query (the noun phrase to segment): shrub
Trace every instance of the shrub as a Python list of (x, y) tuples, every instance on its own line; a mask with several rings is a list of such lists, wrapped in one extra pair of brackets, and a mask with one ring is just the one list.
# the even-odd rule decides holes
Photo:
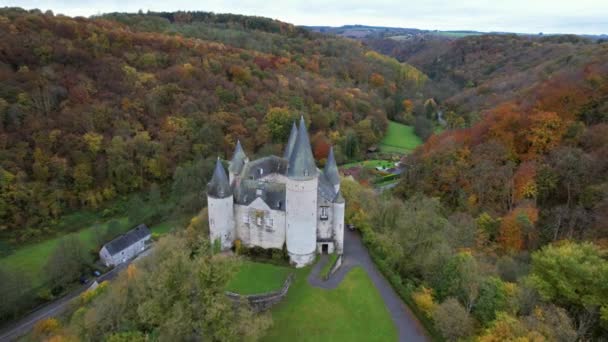
[(61, 326), (58, 320), (54, 318), (49, 318), (40, 321), (36, 323), (33, 330), (36, 337), (39, 338), (44, 336), (48, 336), (52, 334), (57, 333), (61, 327)]
[(234, 250), (237, 255), (239, 255), (243, 253), (243, 249), (242, 242), (240, 239), (236, 239), (234, 242)]
[(52, 300), (54, 297), (50, 289), (46, 287), (43, 288), (37, 292), (37, 297), (40, 299), (47, 301)]
[(434, 309), (436, 305), (433, 299), (432, 294), (432, 289), (427, 288), (423, 286), (412, 294), (412, 298), (416, 304), (419, 309), (429, 318), (431, 318)]

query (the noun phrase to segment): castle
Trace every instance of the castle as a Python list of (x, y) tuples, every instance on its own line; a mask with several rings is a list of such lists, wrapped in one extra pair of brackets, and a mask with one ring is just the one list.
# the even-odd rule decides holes
[(340, 179), (332, 147), (329, 153), (323, 172), (316, 167), (305, 123), (302, 117), (298, 128), (294, 121), (283, 157), (271, 155), (250, 162), (238, 141), (232, 159), (229, 164), (228, 175), (218, 158), (213, 176), (207, 187), (208, 210), (211, 241), (219, 241), (223, 250), (231, 248), (235, 240), (239, 239), (245, 247), (282, 248), (285, 243), (291, 263), (298, 267), (302, 267), (313, 262), (316, 253), (334, 253), (342, 254), (344, 237), (344, 218), (345, 202), (340, 192)]

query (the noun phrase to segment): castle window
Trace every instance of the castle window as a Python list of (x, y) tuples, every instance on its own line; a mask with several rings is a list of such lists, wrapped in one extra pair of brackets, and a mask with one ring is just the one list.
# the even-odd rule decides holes
[(323, 206), (319, 208), (321, 209), (321, 210), (320, 219), (321, 220), (328, 220), (328, 206)]

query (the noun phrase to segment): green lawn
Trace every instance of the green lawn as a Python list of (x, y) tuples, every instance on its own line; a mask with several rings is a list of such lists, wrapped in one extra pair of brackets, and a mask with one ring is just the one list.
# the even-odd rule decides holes
[(384, 152), (409, 153), (417, 147), (422, 144), (422, 140), (415, 134), (412, 126), (410, 126), (390, 121), (386, 134), (379, 146), (381, 151)]
[[(25, 274), (31, 282), (30, 286), (34, 288), (43, 284), (43, 269), (48, 259), (63, 236), (59, 236), (41, 242), (25, 245), (18, 248), (11, 254), (0, 259), (0, 267), (10, 270), (14, 270)], [(76, 235), (84, 244), (88, 250), (97, 250), (97, 244), (95, 240), (94, 227), (98, 227), (105, 229), (110, 222), (114, 220), (119, 222), (124, 232), (133, 227), (129, 223), (126, 217), (112, 219), (96, 226), (91, 225), (68, 235)], [(151, 227), (152, 232), (163, 234), (167, 232), (175, 226), (176, 221), (167, 221)]]
[(296, 277), (285, 299), (272, 309), (273, 325), (263, 341), (389, 341), (397, 341), (397, 331), (380, 295), (370, 279), (362, 268), (358, 267), (353, 268), (338, 287), (332, 290), (327, 290), (310, 287), (306, 279), (311, 267), (295, 270)]
[[(31, 282), (31, 286), (34, 287), (41, 285), (42, 281), (43, 267), (62, 237), (56, 237), (44, 241), (23, 246), (17, 249), (10, 255), (0, 259), (0, 266), (4, 267), (9, 270), (17, 270), (26, 275)], [(84, 244), (88, 250), (96, 248), (95, 238), (93, 226), (90, 226), (73, 233), (67, 235), (76, 235)], [(129, 227), (127, 217), (116, 219), (121, 225), (126, 231)], [(109, 221), (98, 226), (104, 227), (108, 225)]]
[(151, 232), (154, 233), (160, 234), (160, 235), (168, 233), (176, 226), (179, 225), (180, 220), (172, 220), (170, 221), (166, 221), (150, 227)]
[(280, 289), (288, 275), (293, 270), (288, 267), (278, 266), (270, 264), (254, 262), (246, 260), (243, 263), (232, 280), (228, 283), (227, 290), (229, 291), (245, 295), (268, 292)]
[(334, 253), (328, 256), (328, 261), (323, 267), (320, 272), (321, 277), (325, 279), (327, 279), (331, 270), (331, 269), (334, 265), (338, 257), (338, 254)]
[(349, 168), (357, 166), (362, 166), (368, 168), (374, 168), (380, 166), (387, 168), (395, 167), (394, 166), (394, 162), (385, 160), (363, 160), (365, 161), (355, 162), (346, 164), (339, 166), (342, 168)]

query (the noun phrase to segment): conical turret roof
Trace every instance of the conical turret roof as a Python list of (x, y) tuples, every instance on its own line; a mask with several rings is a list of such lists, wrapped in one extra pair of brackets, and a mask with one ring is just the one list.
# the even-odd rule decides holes
[(246, 161), (247, 157), (241, 145), (240, 140), (237, 140), (237, 142), (234, 153), (229, 165), (229, 170), (231, 173), (238, 174), (241, 172), (242, 168)]
[(309, 179), (315, 177), (317, 174), (317, 170), (314, 158), (312, 152), (307, 130), (306, 125), (302, 115), (299, 126), (297, 137), (292, 151), (289, 158), (288, 177), (294, 179)]
[(333, 150), (333, 145), (330, 149), (328, 157), (325, 165), (324, 172), (325, 177), (329, 180), (332, 185), (336, 185), (340, 183), (340, 179), (337, 165), (335, 159), (334, 153)]
[(211, 180), (207, 186), (207, 194), (212, 197), (219, 198), (224, 198), (228, 197), (232, 195), (232, 191), (227, 175), (221, 162), (218, 157), (215, 167), (213, 175)]
[(289, 160), (289, 159), (294, 147), (296, 139), (297, 139), (298, 131), (295, 121), (294, 121), (292, 125), (291, 131), (288, 140), (287, 144), (285, 148), (284, 157), (285, 159)]
[(333, 201), (333, 203), (345, 203), (345, 200), (341, 193), (341, 191), (338, 191)]

